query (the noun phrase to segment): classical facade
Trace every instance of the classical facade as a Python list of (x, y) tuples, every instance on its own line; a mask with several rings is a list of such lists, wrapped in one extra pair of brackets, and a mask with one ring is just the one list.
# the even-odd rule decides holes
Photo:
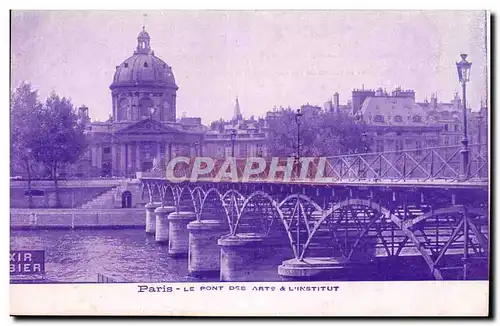
[[(190, 120), (185, 118), (177, 120), (176, 113), (176, 97), (178, 89), (171, 66), (155, 55), (150, 43), (151, 39), (143, 27), (137, 38), (137, 46), (133, 54), (117, 66), (110, 86), (112, 101), (112, 113), (107, 122), (88, 122), (86, 131), (89, 142), (89, 149), (79, 162), (69, 169), (69, 173), (79, 176), (110, 176), (133, 177), (136, 172), (149, 170), (156, 164), (162, 166), (172, 158), (179, 155), (188, 156), (195, 156), (203, 144), (203, 133), (199, 126), (193, 126), (193, 121), (199, 123), (199, 119)], [(84, 107), (79, 110), (80, 118), (88, 120), (88, 109)], [(181, 122), (187, 121), (186, 126)]]
[(231, 157), (233, 149), (234, 142), (234, 155), (236, 158), (255, 157), (265, 157), (269, 155), (268, 144), (268, 135), (266, 127), (266, 122), (264, 118), (257, 118), (251, 117), (244, 120), (238, 98), (236, 98), (233, 117), (230, 121), (225, 121), (221, 120), (212, 122), (210, 130), (205, 133), (203, 151), (203, 155), (218, 158)]

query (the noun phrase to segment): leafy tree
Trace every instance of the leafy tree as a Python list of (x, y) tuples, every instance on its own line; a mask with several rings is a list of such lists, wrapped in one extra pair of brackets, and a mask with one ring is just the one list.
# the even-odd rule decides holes
[[(299, 117), (300, 121), (300, 155), (312, 157), (325, 156), (332, 156), (341, 154), (356, 153), (361, 153), (370, 149), (371, 139), (366, 134), (367, 129), (365, 124), (357, 122), (353, 118), (342, 112), (327, 112), (316, 109), (308, 109), (303, 111), (303, 116)], [(270, 151), (272, 156), (293, 156), (297, 155), (297, 126), (295, 112), (291, 110), (283, 110), (279, 116), (270, 121), (269, 125), (270, 131)]]
[(50, 168), (56, 191), (56, 206), (60, 206), (60, 201), (58, 189), (58, 169), (64, 165), (74, 163), (80, 157), (87, 147), (84, 133), (84, 126), (79, 122), (78, 117), (70, 100), (64, 97), (61, 97), (53, 92), (47, 99), (45, 103), (36, 112), (36, 118), (38, 122), (35, 132), (36, 138), (34, 138), (33, 155), (36, 160), (43, 163)]
[(21, 83), (11, 94), (11, 105), (10, 109), (11, 125), (10, 160), (11, 174), (20, 173), (27, 175), (28, 185), (29, 207), (33, 206), (32, 205), (31, 183), (34, 172), (35, 159), (33, 154), (35, 133), (37, 123), (36, 120), (36, 112), (40, 109), (41, 105), (37, 98), (37, 91), (32, 89), (32, 86), (28, 83)]

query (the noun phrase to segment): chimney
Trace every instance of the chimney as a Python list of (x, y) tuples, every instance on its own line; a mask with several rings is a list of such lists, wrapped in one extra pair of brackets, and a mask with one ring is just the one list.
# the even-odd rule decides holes
[(337, 92), (335, 92), (333, 96), (333, 108), (337, 111), (338, 111), (340, 106), (339, 101), (339, 93)]
[(78, 108), (78, 116), (81, 118), (88, 119), (89, 115), (88, 117), (88, 107), (87, 107), (84, 105), (83, 105)]

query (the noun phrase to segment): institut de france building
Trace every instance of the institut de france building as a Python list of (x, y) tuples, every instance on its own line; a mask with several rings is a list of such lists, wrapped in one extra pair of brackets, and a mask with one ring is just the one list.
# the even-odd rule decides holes
[(171, 66), (155, 55), (150, 43), (151, 39), (143, 27), (137, 38), (137, 46), (133, 54), (117, 66), (110, 86), (112, 101), (112, 113), (107, 122), (90, 122), (87, 107), (78, 108), (80, 117), (88, 121), (86, 131), (89, 143), (88, 151), (69, 173), (84, 176), (113, 176), (132, 177), (136, 171), (145, 171), (151, 169), (155, 163), (162, 165), (176, 155), (193, 156), (200, 150), (203, 139), (200, 120), (190, 124), (188, 118), (177, 122), (176, 111), (176, 96), (178, 89)]

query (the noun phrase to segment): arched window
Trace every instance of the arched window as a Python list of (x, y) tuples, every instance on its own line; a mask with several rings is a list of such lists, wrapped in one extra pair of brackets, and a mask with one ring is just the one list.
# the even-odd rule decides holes
[(403, 120), (402, 116), (401, 115), (397, 115), (394, 117), (394, 121), (397, 122), (402, 122)]
[(375, 115), (373, 121), (376, 122), (384, 122), (384, 116), (380, 115)]
[(139, 106), (140, 118), (149, 118), (151, 114), (149, 110), (150, 107), (153, 107), (154, 104), (152, 100), (148, 97), (143, 97), (145, 98), (141, 98), (139, 102)]
[(121, 121), (128, 120), (129, 100), (126, 98), (122, 98), (119, 102), (119, 103), (117, 111), (117, 115), (116, 119), (117, 121)]
[(413, 116), (413, 122), (418, 122), (416, 123), (422, 122), (422, 117), (420, 115), (417, 115)]

